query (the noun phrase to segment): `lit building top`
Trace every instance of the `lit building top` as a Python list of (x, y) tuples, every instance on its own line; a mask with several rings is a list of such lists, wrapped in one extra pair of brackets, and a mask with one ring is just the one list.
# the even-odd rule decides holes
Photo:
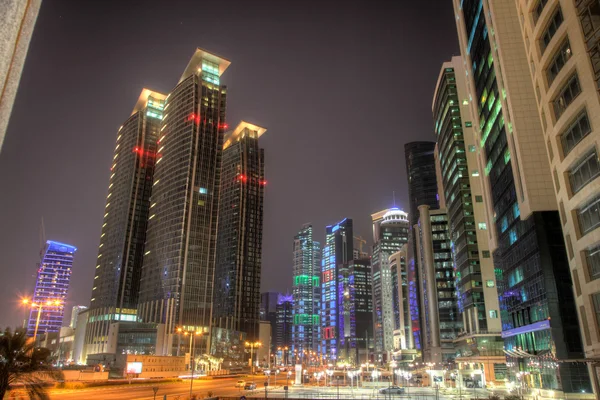
[[(133, 115), (139, 111), (144, 110), (148, 106), (152, 108), (157, 108), (162, 111), (164, 107), (164, 100), (165, 100), (167, 96), (161, 93), (150, 90), (151, 89), (144, 88), (141, 93), (136, 103), (131, 115)], [(162, 100), (163, 102), (157, 103), (154, 102), (153, 99)]]
[[(191, 75), (203, 70), (207, 67), (205, 61), (218, 65), (217, 70), (208, 72), (217, 74), (219, 78), (232, 62), (198, 47), (188, 64), (178, 83), (180, 83)], [(208, 68), (212, 68), (209, 64)]]
[(265, 133), (267, 129), (247, 122), (242, 120), (235, 129), (224, 134), (224, 142), (223, 149), (227, 149), (230, 145), (236, 142), (245, 137), (246, 130), (253, 131), (257, 133), (257, 139)]

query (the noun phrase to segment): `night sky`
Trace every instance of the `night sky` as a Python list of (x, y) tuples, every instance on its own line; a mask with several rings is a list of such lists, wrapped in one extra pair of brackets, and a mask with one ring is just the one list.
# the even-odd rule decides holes
[(143, 87), (167, 94), (175, 85), (197, 46), (229, 59), (232, 63), (220, 80), (228, 86), (227, 121), (233, 127), (242, 119), (269, 129), (261, 138), (266, 154), (266, 178), (262, 290), (291, 290), (292, 239), (303, 223), (312, 222), (318, 240), (323, 241), (325, 226), (348, 216), (354, 219), (355, 232), (372, 242), (370, 213), (392, 206), (392, 191), (396, 193), (396, 205), (408, 211), (403, 144), (415, 140), (434, 140), (431, 102), (441, 63), (459, 53), (452, 4), (450, 0), (286, 1), (72, 1), (44, 0), (38, 19), (0, 159), (0, 299), (5, 306), (0, 309), (0, 326), (20, 324), (26, 312), (17, 306), (18, 296), (32, 294), (40, 248), (39, 227), (43, 216), (47, 238), (78, 246), (67, 307), (89, 303), (117, 128), (128, 118)]

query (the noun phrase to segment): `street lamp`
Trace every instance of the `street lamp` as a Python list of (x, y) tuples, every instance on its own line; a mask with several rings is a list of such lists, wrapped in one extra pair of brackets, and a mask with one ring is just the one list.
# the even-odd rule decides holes
[[(190, 368), (191, 372), (190, 387), (190, 399), (192, 396), (193, 386), (194, 372), (195, 364), (194, 366), (195, 353), (194, 355), (195, 349), (195, 337), (203, 334), (205, 332), (199, 331), (183, 331), (184, 336), (190, 335)], [(178, 332), (182, 332), (181, 328), (178, 328)]]
[(253, 376), (253, 383), (254, 381), (254, 371), (253, 352), (254, 348), (257, 348), (261, 346), (263, 344), (262, 343), (258, 341), (256, 342), (245, 342), (245, 346), (250, 348), (251, 354), (251, 360), (250, 358), (251, 366), (251, 373)]
[[(331, 385), (331, 380), (334, 372), (335, 371), (328, 369), (327, 368), (326, 373), (330, 378), (330, 387)], [(327, 386), (327, 382), (325, 382), (326, 387)]]
[(35, 342), (37, 335), (42, 310), (45, 305), (46, 308), (53, 307), (59, 307), (63, 304), (58, 300), (47, 300), (45, 304), (43, 303), (33, 303), (27, 298), (22, 299), (22, 304), (26, 305), (30, 305), (31, 309), (36, 308), (38, 309), (33, 337), (33, 341)]

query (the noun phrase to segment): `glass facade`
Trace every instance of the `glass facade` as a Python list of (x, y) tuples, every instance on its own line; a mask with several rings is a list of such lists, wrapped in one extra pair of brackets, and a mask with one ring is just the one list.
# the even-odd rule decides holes
[(473, 327), (464, 327), (469, 331), (478, 330), (487, 331), (487, 322), (477, 239), (477, 229), (487, 229), (486, 224), (481, 222), (476, 226), (467, 160), (465, 150), (463, 126), (454, 68), (449, 67), (444, 69), (435, 98), (433, 112), (436, 134), (438, 138), (438, 147), (443, 189), (448, 209), (449, 229), (458, 297), (458, 306), (461, 313), (468, 313), (477, 320)]
[(289, 352), (296, 351), (300, 353), (307, 351), (313, 351), (320, 355), (320, 342), (321, 328), (320, 321), (321, 299), (320, 271), (321, 257), (321, 248), (320, 243), (313, 240), (313, 229), (311, 225), (305, 225), (294, 238), (293, 255), (293, 308), (292, 347)]
[[(259, 332), (260, 285), (262, 258), (262, 235), (264, 190), (266, 182), (264, 175), (264, 150), (260, 148), (258, 138), (265, 129), (242, 123), (235, 130), (226, 134), (221, 173), (221, 181), (214, 297), (213, 314), (216, 326), (246, 333), (249, 340), (258, 340)], [(208, 196), (208, 193), (200, 193), (200, 196)]]
[(166, 323), (167, 332), (173, 332), (178, 325), (187, 330), (207, 330), (211, 323), (218, 215), (220, 177), (223, 147), (223, 136), (225, 128), (226, 88), (219, 84), (219, 75), (230, 65), (228, 61), (198, 49), (180, 81), (166, 99), (161, 127), (151, 200), (151, 205), (140, 286), (138, 314), (144, 322)]
[(392, 208), (372, 215), (373, 219), (374, 242), (372, 260), (372, 274), (374, 321), (374, 337), (375, 351), (380, 362), (387, 361), (387, 352), (394, 350), (393, 334), (396, 316), (395, 311), (399, 307), (397, 294), (398, 290), (398, 281), (397, 276), (392, 276), (393, 272), (389, 263), (389, 257), (394, 253), (400, 250), (403, 244), (407, 243), (409, 229), (408, 214), (396, 208)]
[(510, 156), (508, 138), (512, 133), (509, 114), (503, 109), (502, 102), (506, 97), (506, 92), (499, 90), (496, 46), (492, 28), (488, 27), (482, 0), (464, 0), (461, 5), (467, 40), (465, 57), (470, 56), (469, 74), (473, 80), (473, 96), (477, 106), (481, 147), (487, 161), (485, 172), (489, 179), (498, 247), (493, 254), (500, 305), (500, 311), (507, 362), (513, 380), (517, 372), (528, 372), (527, 378), (529, 387), (570, 391), (590, 390), (586, 366), (563, 364), (558, 370), (552, 358), (572, 358), (576, 355), (583, 357), (581, 341), (574, 301), (571, 278), (559, 219), (557, 211), (535, 212), (526, 220), (521, 220), (518, 199), (524, 195), (517, 191), (514, 179), (520, 179), (519, 173), (513, 173), (513, 168), (518, 168)]
[[(32, 307), (29, 316), (27, 327), (27, 336), (33, 336), (37, 326), (37, 334), (59, 332), (63, 322), (65, 302), (68, 292), (72, 269), (74, 255), (78, 248), (67, 244), (48, 240), (43, 251), (41, 261), (38, 269), (35, 288), (31, 301), (37, 307)], [(60, 304), (48, 304), (48, 302), (57, 302)]]

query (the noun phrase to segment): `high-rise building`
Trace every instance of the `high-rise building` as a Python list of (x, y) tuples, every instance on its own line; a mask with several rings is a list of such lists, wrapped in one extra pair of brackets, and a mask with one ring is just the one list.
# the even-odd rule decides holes
[(275, 349), (274, 353), (277, 354), (279, 364), (280, 363), (286, 363), (291, 360), (290, 356), (292, 347), (292, 330), (294, 317), (293, 316), (293, 296), (289, 294), (279, 294), (276, 306), (276, 317), (273, 331), (274, 333), (274, 343), (273, 348)]
[(347, 218), (334, 225), (327, 226), (325, 244), (323, 248), (322, 275), (322, 284), (321, 335), (323, 356), (334, 363), (338, 358), (338, 349), (344, 347), (346, 333), (344, 323), (347, 322), (342, 314), (343, 296), (343, 277), (340, 270), (352, 260), (354, 255), (353, 246), (353, 225), (352, 220)]
[(313, 240), (313, 227), (307, 223), (294, 238), (293, 253), (293, 304), (292, 351), (299, 353), (306, 351), (313, 351), (319, 354), (321, 329), (320, 322), (321, 300), (321, 288), (320, 284), (321, 268), (321, 248), (320, 243)]
[(456, 360), (461, 376), (469, 376), (481, 388), (485, 382), (502, 383), (506, 369), (505, 356), (502, 350), (501, 325), (494, 267), (489, 249), (487, 221), (483, 201), (483, 187), (480, 173), (469, 173), (478, 169), (475, 138), (472, 134), (472, 120), (468, 102), (460, 101), (468, 98), (463, 64), (460, 57), (453, 57), (451, 61), (443, 63), (434, 95), (432, 108), (437, 138), (436, 163), (440, 177), (438, 182), (440, 203), (444, 203), (448, 213), (448, 223), (458, 298), (458, 308), (462, 316), (464, 330), (455, 341)]
[(409, 227), (408, 214), (396, 208), (391, 208), (372, 214), (373, 234), (373, 254), (371, 262), (372, 266), (372, 285), (374, 331), (375, 354), (378, 362), (387, 362), (390, 358), (390, 353), (394, 348), (393, 334), (394, 330), (394, 308), (398, 306), (394, 304), (394, 292), (398, 290), (393, 285), (399, 281), (393, 279), (389, 261), (389, 257), (396, 252), (408, 241)]
[(452, 361), (455, 355), (453, 341), (463, 329), (462, 317), (459, 313), (455, 288), (455, 276), (453, 265), (446, 209), (430, 210), (428, 205), (421, 205), (419, 209), (419, 217), (416, 234), (417, 261), (419, 270), (421, 298), (421, 316), (423, 360), (427, 362), (438, 363)]
[(435, 142), (424, 141), (414, 142), (406, 143), (404, 147), (409, 194), (409, 220), (411, 229), (417, 223), (419, 216), (419, 205), (427, 205), (432, 209), (440, 208), (437, 193), (437, 179), (434, 158)]
[[(176, 86), (165, 100), (155, 171), (139, 295), (138, 315), (143, 322), (165, 323), (167, 335), (174, 333), (178, 326), (184, 329), (209, 332), (211, 324), (217, 232), (220, 178), (223, 148), (223, 137), (225, 129), (226, 87), (220, 84), (220, 77), (229, 65), (229, 61), (201, 49), (197, 49)], [(172, 340), (167, 340), (167, 346), (170, 350)]]
[(0, 25), (2, 29), (0, 33), (0, 68), (0, 151), (2, 145), (19, 84), (30, 41), (41, 4), (41, 0), (24, 1), (20, 0), (4, 0), (0, 5)]
[(77, 325), (77, 321), (78, 319), (79, 313), (84, 311), (88, 309), (88, 307), (86, 306), (79, 305), (77, 306), (73, 306), (71, 314), (71, 317), (69, 327), (73, 329), (75, 329)]
[(412, 331), (411, 315), (409, 293), (409, 285), (407, 263), (408, 242), (396, 252), (389, 256), (389, 262), (392, 280), (392, 286), (394, 290), (392, 294), (393, 300), (393, 340), (394, 360), (398, 354), (400, 360), (407, 359), (403, 355), (410, 354), (412, 359), (417, 352), (406, 352), (406, 350), (414, 350), (415, 346)]
[(42, 258), (38, 269), (35, 288), (31, 301), (36, 306), (31, 308), (27, 328), (27, 335), (32, 336), (36, 330), (40, 333), (58, 333), (62, 326), (64, 314), (64, 302), (68, 293), (74, 255), (77, 250), (74, 246), (54, 241), (48, 240), (42, 252)]
[(108, 344), (108, 331), (112, 323), (122, 321), (136, 321), (136, 311), (150, 205), (150, 200), (161, 121), (163, 114), (165, 95), (144, 88), (130, 116), (118, 130), (110, 176), (92, 292), (85, 339), (85, 354), (106, 353)]
[(344, 263), (338, 270), (338, 309), (339, 321), (343, 323), (343, 332), (340, 330), (340, 337), (344, 336), (338, 343), (337, 354), (338, 358), (356, 366), (368, 362), (372, 362), (373, 313), (372, 280), (371, 260), (367, 258), (360, 258)]
[[(484, 201), (490, 245), (496, 271), (504, 343), (510, 380), (515, 381), (521, 375), (529, 388), (572, 392), (591, 391), (587, 369), (584, 364), (562, 363), (556, 369), (556, 361), (583, 358), (583, 350), (567, 253), (565, 247), (546, 144), (537, 101), (540, 82), (532, 83), (529, 69), (537, 66), (527, 55), (531, 50), (514, 33), (520, 31), (520, 19), (525, 17), (516, 7), (515, 2), (471, 0), (453, 0), (460, 46), (466, 68), (468, 97), (459, 101), (469, 103), (473, 115), (472, 130), (479, 145), (476, 149), (479, 159), (479, 168), (468, 173), (484, 176)], [(537, 24), (535, 32), (526, 33), (536, 38), (535, 52), (544, 52), (558, 30), (562, 17), (555, 13), (557, 1), (529, 3), (534, 13), (540, 7), (553, 16), (548, 19), (549, 24)], [(556, 86), (569, 81), (553, 94), (556, 104), (549, 116), (555, 120), (561, 116), (561, 110), (572, 102), (578, 92), (578, 85), (566, 71), (562, 78), (555, 81)], [(527, 12), (527, 19), (536, 17)], [(548, 64), (548, 72), (554, 68)]]
[[(600, 84), (600, 38), (597, 34), (600, 18), (600, 3), (596, 0), (579, 0), (575, 1), (544, 1), (534, 2), (516, 1), (517, 12), (524, 17), (519, 19), (527, 56), (530, 60), (529, 72), (536, 89), (537, 107), (540, 116), (550, 164), (567, 253), (574, 285), (576, 305), (583, 338), (585, 357), (596, 359), (600, 357), (600, 232), (597, 228), (600, 224), (600, 186), (599, 182), (600, 166), (598, 151), (600, 144), (600, 103), (597, 95)], [(596, 371), (591, 373), (598, 395), (597, 364)], [(531, 32), (540, 32), (542, 40), (538, 40)]]
[(213, 313), (216, 326), (246, 333), (248, 340), (255, 341), (258, 337), (260, 300), (261, 300), (260, 287), (262, 256), (262, 237), (264, 188), (266, 183), (264, 175), (264, 151), (259, 145), (259, 139), (266, 129), (242, 121), (235, 129), (225, 134), (222, 159), (217, 248)]

